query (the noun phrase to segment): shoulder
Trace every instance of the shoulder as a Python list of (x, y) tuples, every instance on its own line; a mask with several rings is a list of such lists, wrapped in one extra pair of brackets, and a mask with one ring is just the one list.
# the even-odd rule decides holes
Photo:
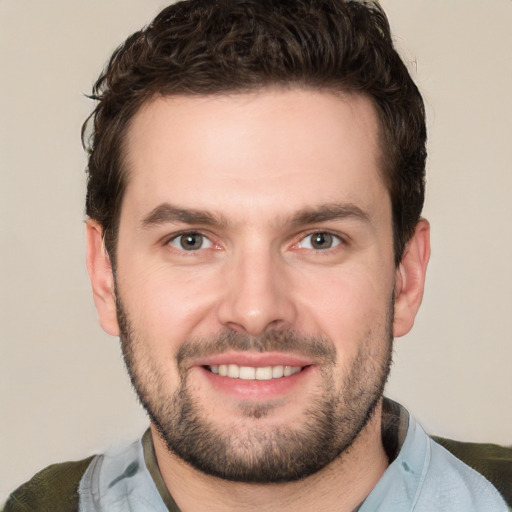
[(500, 493), (506, 501), (509, 507), (512, 507), (512, 446), (507, 447), (488, 443), (473, 443), (457, 441), (434, 436), (433, 440), (450, 452), (450, 453), (487, 479)]
[(46, 512), (76, 512), (78, 508), (78, 487), (82, 476), (95, 456), (78, 461), (67, 462), (51, 465), (39, 472), (30, 480), (22, 485), (11, 494), (6, 503), (3, 512), (27, 512), (31, 511)]

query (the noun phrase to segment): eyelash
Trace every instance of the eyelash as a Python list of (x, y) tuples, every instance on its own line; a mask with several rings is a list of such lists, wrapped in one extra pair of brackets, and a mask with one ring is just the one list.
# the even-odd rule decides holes
[[(202, 249), (209, 249), (215, 245), (209, 236), (197, 231), (186, 231), (175, 234), (165, 242), (165, 245), (173, 247), (175, 249), (185, 252), (196, 252)], [(201, 237), (202, 242), (206, 241), (210, 243), (209, 247), (204, 247), (202, 246), (195, 250), (186, 250), (181, 243), (181, 247), (174, 247), (171, 243), (177, 241), (181, 238), (186, 236), (193, 237)]]
[[(298, 248), (310, 250), (318, 253), (327, 252), (341, 245), (346, 245), (347, 241), (341, 236), (326, 230), (315, 230), (308, 233), (301, 235), (297, 241), (293, 243), (292, 248)], [(212, 241), (211, 236), (205, 234), (198, 231), (184, 231), (176, 234), (169, 238), (165, 241), (165, 245), (182, 252), (191, 253), (201, 250), (219, 247)], [(187, 237), (185, 236), (196, 237), (201, 237), (202, 241), (200, 248), (188, 250), (184, 248), (181, 243), (181, 247), (176, 247), (172, 245), (172, 242), (177, 242), (182, 237)], [(310, 242), (310, 247), (301, 247), (305, 240), (316, 235), (318, 236), (322, 235), (334, 244), (331, 246), (324, 249), (320, 248), (314, 248)], [(204, 240), (209, 243), (208, 247), (204, 247)]]
[(312, 244), (310, 243), (310, 247), (304, 249), (312, 250), (316, 252), (327, 252), (341, 245), (346, 243), (345, 239), (339, 235), (327, 230), (317, 230), (310, 232), (300, 238), (296, 244), (301, 248), (305, 248), (299, 246), (310, 237), (322, 235), (328, 239), (330, 238), (333, 245), (330, 247), (322, 249), (320, 248), (315, 248), (311, 246)]

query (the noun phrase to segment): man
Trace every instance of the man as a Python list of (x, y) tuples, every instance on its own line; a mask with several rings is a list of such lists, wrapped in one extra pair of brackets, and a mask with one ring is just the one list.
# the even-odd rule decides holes
[[(420, 306), (429, 254), (429, 224), (420, 216), (424, 198), (425, 128), (422, 98), (393, 48), (386, 18), (378, 5), (355, 2), (192, 0), (167, 7), (148, 28), (133, 35), (117, 50), (96, 85), (89, 154), (87, 206), (87, 262), (100, 322), (106, 332), (121, 338), (124, 357), (134, 387), (152, 422), (140, 441), (79, 462), (48, 468), (12, 495), (5, 510), (155, 511), (174, 510), (400, 510), (499, 511), (507, 508), (498, 491), (507, 492), (506, 467), (485, 469), (473, 450), (471, 461), (493, 484), (430, 439), (404, 408), (382, 397), (390, 366), (393, 337), (408, 333)], [(452, 451), (464, 451), (465, 447), (442, 440)]]

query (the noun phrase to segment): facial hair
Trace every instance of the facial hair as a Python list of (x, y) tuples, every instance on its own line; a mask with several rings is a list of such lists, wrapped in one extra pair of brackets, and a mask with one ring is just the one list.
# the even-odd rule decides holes
[[(390, 305), (387, 317), (381, 325), (367, 331), (360, 343), (357, 354), (350, 367), (345, 367), (341, 386), (336, 386), (336, 374), (342, 370), (336, 364), (336, 349), (330, 339), (305, 336), (293, 331), (272, 331), (258, 337), (232, 331), (224, 332), (205, 339), (187, 339), (181, 345), (175, 357), (181, 384), (173, 392), (168, 389), (164, 373), (152, 358), (141, 334), (135, 330), (117, 293), (117, 312), (123, 356), (131, 381), (140, 401), (170, 452), (205, 474), (236, 482), (257, 483), (279, 483), (299, 480), (317, 472), (346, 452), (373, 416), (381, 397), (390, 371), (392, 348), (393, 300)], [(265, 352), (269, 351), (288, 352), (305, 356), (313, 360), (320, 370), (322, 384), (306, 396), (307, 406), (300, 424), (278, 425), (262, 429), (258, 424), (259, 419), (271, 414), (272, 405), (240, 403), (243, 416), (249, 418), (243, 428), (234, 427), (227, 431), (209, 420), (199, 401), (190, 388), (187, 360), (225, 352), (228, 350)]]

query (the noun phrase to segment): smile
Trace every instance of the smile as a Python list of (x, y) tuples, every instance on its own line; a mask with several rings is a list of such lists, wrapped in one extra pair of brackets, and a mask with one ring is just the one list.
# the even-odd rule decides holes
[(298, 373), (302, 370), (302, 366), (285, 366), (281, 365), (260, 367), (245, 366), (241, 366), (234, 364), (223, 364), (219, 365), (212, 365), (205, 367), (214, 374), (234, 379), (251, 380), (268, 380), (277, 379), (290, 376)]

